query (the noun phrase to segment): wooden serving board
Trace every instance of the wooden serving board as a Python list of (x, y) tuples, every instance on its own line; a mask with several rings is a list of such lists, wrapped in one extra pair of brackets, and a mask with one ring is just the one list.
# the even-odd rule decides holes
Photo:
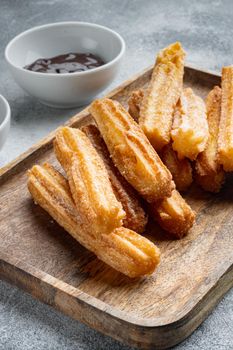
[[(188, 236), (178, 241), (169, 239), (155, 223), (149, 225), (146, 235), (160, 247), (162, 255), (162, 261), (157, 271), (150, 277), (139, 280), (130, 280), (101, 262), (91, 253), (78, 244), (72, 237), (61, 228), (38, 206), (33, 203), (26, 186), (26, 171), (35, 163), (42, 163), (46, 161), (57, 164), (52, 151), (53, 132), (47, 137), (0, 171), (0, 277), (23, 289), (44, 302), (99, 331), (125, 343), (147, 349), (165, 349), (180, 342), (192, 333), (195, 329), (207, 316), (216, 304), (233, 284), (233, 271), (232, 267), (233, 257), (233, 192), (232, 179), (228, 178), (227, 182), (219, 194), (211, 195), (193, 186), (185, 197), (197, 213), (196, 223)], [(215, 84), (220, 84), (220, 77), (207, 72), (203, 72), (187, 66), (185, 72), (185, 85), (193, 87), (198, 94), (204, 97)], [(108, 95), (125, 104), (131, 91), (144, 86), (148, 83), (151, 72), (151, 67), (115, 90)], [(91, 118), (86, 109), (68, 121), (67, 125), (79, 127), (90, 122)]]

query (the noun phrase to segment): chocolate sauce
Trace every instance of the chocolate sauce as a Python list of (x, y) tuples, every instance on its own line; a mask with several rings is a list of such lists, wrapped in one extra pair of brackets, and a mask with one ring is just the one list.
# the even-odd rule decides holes
[(48, 58), (41, 58), (37, 60), (31, 64), (24, 67), (25, 69), (36, 72), (47, 73), (55, 73), (59, 74), (66, 73), (70, 73), (86, 71), (103, 65), (105, 64), (103, 60), (99, 57), (90, 53), (70, 53)]

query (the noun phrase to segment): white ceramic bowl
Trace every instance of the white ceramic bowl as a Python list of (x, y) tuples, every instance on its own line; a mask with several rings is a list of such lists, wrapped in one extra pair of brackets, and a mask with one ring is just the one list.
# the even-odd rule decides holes
[[(81, 22), (63, 22), (59, 23), (49, 24), (30, 29), (20, 34), (10, 41), (5, 50), (5, 57), (12, 74), (18, 84), (27, 92), (38, 99), (43, 103), (50, 106), (61, 108), (65, 108), (79, 106), (89, 102), (112, 82), (118, 70), (120, 62), (124, 54), (125, 48), (125, 43), (121, 36), (115, 32), (105, 27), (99, 25)], [(33, 62), (39, 58), (47, 58), (70, 52), (90, 52), (99, 56), (107, 63), (104, 65), (87, 71), (81, 72), (60, 74), (50, 73), (40, 73), (27, 70), (22, 67)]]
[(9, 105), (6, 99), (1, 95), (0, 96), (0, 150), (1, 150), (7, 138), (9, 132), (10, 126), (10, 116), (11, 114)]

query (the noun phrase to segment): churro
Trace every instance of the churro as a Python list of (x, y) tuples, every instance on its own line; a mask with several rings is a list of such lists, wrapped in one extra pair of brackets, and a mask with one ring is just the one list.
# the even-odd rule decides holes
[(110, 153), (114, 163), (125, 178), (148, 202), (152, 202), (170, 195), (174, 186), (171, 174), (162, 162), (137, 123), (132, 118), (120, 103), (106, 98), (100, 100), (96, 100), (91, 104), (90, 111), (96, 122)]
[[(186, 191), (191, 184), (193, 180), (192, 175), (192, 168), (190, 163), (187, 158), (181, 159), (183, 160), (178, 159), (176, 152), (172, 148), (171, 144), (167, 144), (169, 145), (164, 146), (162, 150), (158, 153), (164, 163), (171, 173), (177, 189), (180, 191)], [(136, 90), (138, 91), (133, 91), (128, 101), (129, 108), (129, 112), (135, 121), (138, 121), (138, 116), (140, 111), (140, 107), (143, 96), (143, 90)]]
[(155, 149), (156, 151), (160, 151), (164, 146), (170, 142), (170, 134), (172, 123), (174, 109), (182, 91), (183, 84), (184, 62), (185, 53), (180, 43), (176, 42), (167, 47), (158, 54), (149, 86), (143, 98), (140, 109), (139, 124)]
[(97, 236), (86, 225), (82, 220), (82, 216), (76, 207), (70, 193), (68, 184), (62, 175), (49, 165), (43, 166), (36, 165), (28, 172), (28, 188), (35, 202), (39, 204), (42, 208), (50, 214), (54, 220), (76, 239), (78, 242), (91, 251), (101, 260), (115, 269), (130, 277), (139, 277), (145, 275), (151, 274), (159, 263), (160, 257), (159, 249), (150, 241), (131, 230), (121, 227), (116, 229), (108, 235), (104, 234)]
[(171, 135), (172, 136), (173, 144), (172, 143), (173, 148), (177, 153), (180, 160), (186, 157), (192, 160), (195, 160), (199, 153), (205, 149), (209, 135), (208, 131), (208, 127), (205, 103), (199, 96), (195, 95), (191, 88), (187, 88), (183, 90), (183, 91), (175, 109), (174, 118)]
[(213, 90), (211, 90), (206, 99), (207, 116), (209, 131), (209, 136), (208, 141), (206, 147), (204, 151), (198, 155), (195, 167), (196, 171), (196, 180), (202, 187), (204, 189), (211, 192), (218, 192), (223, 184), (225, 176), (221, 165), (218, 164), (218, 142), (219, 126), (221, 110), (221, 89), (216, 85)]
[(219, 163), (222, 164), (225, 171), (233, 171), (233, 66), (227, 67), (222, 67), (222, 91), (221, 110), (221, 114), (219, 127), (218, 150), (218, 155)]
[(147, 221), (147, 217), (140, 203), (140, 199), (136, 192), (128, 182), (127, 182), (114, 165), (112, 161), (107, 147), (96, 126), (92, 125), (88, 125), (81, 129), (88, 137), (92, 144), (95, 148), (102, 159), (106, 167), (111, 184), (116, 197), (121, 203), (126, 214), (125, 218), (123, 220), (123, 226), (139, 233), (143, 232), (145, 228)]
[(149, 205), (149, 210), (152, 216), (160, 225), (163, 229), (171, 234), (177, 238), (182, 238), (186, 234), (187, 234), (190, 229), (193, 225), (195, 220), (195, 213), (187, 203), (182, 197), (177, 190), (173, 190), (172, 195), (159, 202), (155, 203)]
[(122, 226), (125, 213), (120, 202), (116, 198), (109, 180), (108, 174), (103, 161), (85, 134), (81, 130), (64, 127), (57, 132), (54, 144), (55, 153), (57, 157), (67, 174), (68, 179), (72, 195), (77, 208), (82, 217), (82, 221), (91, 226), (96, 234), (110, 233), (115, 228)]

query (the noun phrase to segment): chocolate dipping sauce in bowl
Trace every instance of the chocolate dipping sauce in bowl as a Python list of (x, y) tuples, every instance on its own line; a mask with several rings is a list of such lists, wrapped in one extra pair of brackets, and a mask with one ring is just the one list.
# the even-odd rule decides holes
[(93, 98), (107, 87), (113, 80), (118, 72), (121, 61), (125, 51), (125, 44), (123, 38), (117, 33), (105, 27), (95, 24), (80, 22), (59, 22), (61, 23), (48, 24), (30, 29), (20, 34), (10, 41), (5, 50), (5, 57), (12, 75), (18, 84), (29, 94), (35, 97), (45, 104), (53, 107), (62, 108), (67, 108), (79, 106), (89, 103)]

